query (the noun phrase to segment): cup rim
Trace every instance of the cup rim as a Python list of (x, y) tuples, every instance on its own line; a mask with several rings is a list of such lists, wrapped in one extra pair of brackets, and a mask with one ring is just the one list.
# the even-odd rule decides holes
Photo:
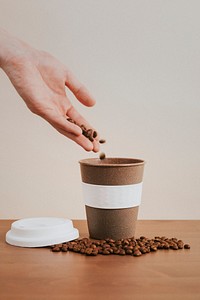
[(145, 163), (146, 162), (142, 159), (136, 158), (132, 158), (114, 157), (109, 157), (104, 159), (96, 158), (89, 158), (80, 160), (79, 163), (82, 165), (84, 165), (96, 167), (129, 167), (133, 166), (144, 165)]

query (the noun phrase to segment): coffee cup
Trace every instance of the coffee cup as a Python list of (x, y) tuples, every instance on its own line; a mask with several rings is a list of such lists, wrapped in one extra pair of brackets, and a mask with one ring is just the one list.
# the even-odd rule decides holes
[(138, 211), (141, 201), (143, 177), (144, 166), (145, 162), (141, 159), (129, 158), (107, 158), (103, 159), (93, 158), (84, 159), (79, 162), (81, 171), (83, 195), (85, 205), (88, 227), (90, 238), (97, 239), (102, 239), (111, 238), (115, 240), (133, 237), (135, 233)]

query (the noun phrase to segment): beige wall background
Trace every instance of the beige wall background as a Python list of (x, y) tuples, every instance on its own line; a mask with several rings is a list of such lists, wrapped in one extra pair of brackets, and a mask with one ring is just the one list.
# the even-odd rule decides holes
[[(68, 66), (96, 97), (97, 103), (94, 108), (84, 108), (70, 95), (72, 101), (76, 107), (97, 129), (101, 136), (107, 139), (107, 143), (102, 149), (109, 156), (133, 157), (144, 158), (147, 162), (145, 170), (142, 203), (139, 214), (139, 219), (200, 219), (200, 137), (200, 20), (199, 15), (200, 1), (168, 0), (129, 0), (72, 0), (0, 0), (0, 25), (37, 48), (48, 51)], [(58, 133), (42, 119), (32, 114), (17, 94), (4, 73), (0, 72), (0, 218), (17, 218), (43, 216), (54, 216), (78, 219), (85, 218), (85, 214), (81, 191), (81, 184), (78, 160), (99, 155), (86, 152)]]

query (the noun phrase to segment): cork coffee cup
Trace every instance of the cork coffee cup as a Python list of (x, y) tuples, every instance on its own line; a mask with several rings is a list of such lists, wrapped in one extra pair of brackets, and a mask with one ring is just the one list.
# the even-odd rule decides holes
[(124, 238), (133, 237), (135, 233), (136, 224), (139, 206), (141, 202), (142, 185), (144, 166), (144, 160), (131, 158), (106, 158), (101, 160), (97, 158), (92, 158), (88, 159), (84, 159), (80, 161), (81, 174), (82, 180), (83, 196), (85, 204), (88, 227), (90, 237), (96, 239), (102, 239), (111, 238), (116, 240)]

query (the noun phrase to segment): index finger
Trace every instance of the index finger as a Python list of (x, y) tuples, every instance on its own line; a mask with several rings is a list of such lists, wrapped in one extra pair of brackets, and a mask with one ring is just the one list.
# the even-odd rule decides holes
[[(86, 132), (88, 130), (97, 131), (86, 121), (84, 117), (82, 117), (76, 109), (72, 106), (68, 109), (67, 114), (67, 116), (71, 118), (74, 122), (75, 121), (78, 126), (82, 127), (83, 133), (84, 131), (84, 127)], [(98, 152), (99, 150), (98, 135), (96, 131), (96, 135), (96, 136), (89, 140), (93, 143), (94, 151), (94, 152)], [(83, 137), (86, 138), (88, 137)], [(84, 133), (83, 134), (84, 136)]]
[(93, 106), (96, 102), (94, 98), (88, 90), (75, 76), (71, 71), (67, 71), (66, 80), (65, 79), (65, 84), (72, 92), (79, 101), (86, 106)]

